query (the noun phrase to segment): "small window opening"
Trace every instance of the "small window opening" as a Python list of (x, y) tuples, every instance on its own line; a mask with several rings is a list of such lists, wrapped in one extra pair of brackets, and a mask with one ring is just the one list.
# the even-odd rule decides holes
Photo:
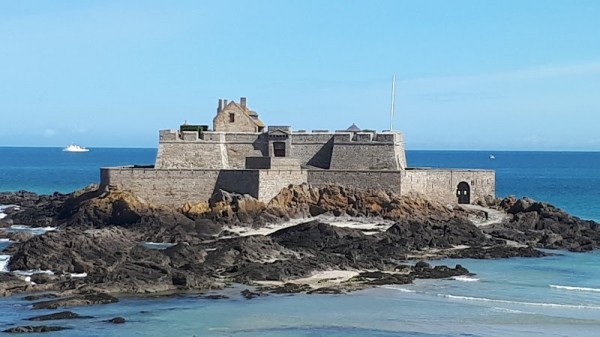
[(235, 122), (235, 114), (233, 113), (229, 113), (229, 122), (231, 123)]

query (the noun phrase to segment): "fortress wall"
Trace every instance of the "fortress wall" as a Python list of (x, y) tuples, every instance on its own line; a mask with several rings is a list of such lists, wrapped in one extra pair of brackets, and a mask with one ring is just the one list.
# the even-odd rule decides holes
[(398, 164), (401, 169), (405, 169), (407, 166), (407, 164), (405, 148), (403, 141), (402, 143), (397, 143), (394, 145), (394, 149), (395, 155), (397, 159)]
[(298, 134), (294, 133), (291, 138), (292, 140), (292, 146), (290, 156), (298, 159), (301, 165), (309, 165), (321, 168), (329, 168), (331, 160), (331, 156), (333, 144), (333, 133)]
[(459, 183), (463, 181), (467, 182), (471, 189), (471, 203), (481, 200), (488, 195), (495, 196), (495, 172), (490, 170), (463, 170), (429, 169), (411, 169), (402, 171), (402, 187), (401, 194), (404, 195), (415, 192), (427, 195), (430, 198), (444, 202), (453, 203), (457, 202), (456, 190)]
[(223, 148), (218, 142), (192, 142), (176, 141), (174, 142), (161, 142), (159, 144), (155, 166), (158, 169), (189, 169), (193, 168), (200, 169), (215, 169), (228, 167), (228, 160), (224, 155)]
[(380, 190), (391, 191), (400, 194), (401, 190), (401, 171), (354, 171), (332, 170), (308, 170), (308, 183), (313, 186), (318, 187), (335, 184), (353, 188), (368, 190)]
[(491, 170), (479, 170), (475, 171), (471, 170), (452, 170), (452, 184), (454, 187), (454, 196), (455, 194), (457, 185), (462, 181), (466, 182), (470, 185), (471, 191), (471, 201), (472, 203), (478, 200), (482, 200), (488, 195), (495, 196), (495, 171)]
[(219, 170), (160, 170), (147, 168), (119, 167), (117, 168), (101, 168), (101, 186), (112, 185), (131, 191), (136, 195), (153, 204), (177, 207), (182, 206), (186, 201), (193, 202), (206, 201), (210, 198), (219, 177)]
[(255, 198), (259, 198), (259, 170), (221, 170), (218, 175), (217, 179), (211, 192), (221, 189), (229, 192), (233, 192), (241, 194), (249, 194)]
[(268, 202), (280, 192), (284, 188), (292, 184), (299, 185), (308, 181), (306, 170), (259, 170), (259, 180), (258, 199), (264, 202)]
[(315, 144), (292, 144), (292, 147), (290, 157), (297, 158), (301, 165), (309, 165), (317, 167), (326, 169), (330, 167), (331, 157), (333, 145), (332, 141), (327, 143)]
[(335, 141), (333, 145), (332, 156), (330, 169), (366, 170), (399, 170), (400, 168), (397, 157), (394, 143), (360, 142), (339, 142)]
[(225, 145), (227, 152), (229, 168), (244, 169), (246, 157), (260, 157), (265, 156), (268, 150), (268, 143), (260, 143), (256, 144), (248, 143), (227, 143)]

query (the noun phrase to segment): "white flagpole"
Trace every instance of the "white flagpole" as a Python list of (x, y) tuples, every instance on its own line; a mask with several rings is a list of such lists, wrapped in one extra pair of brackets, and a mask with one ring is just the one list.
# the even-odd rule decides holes
[(391, 102), (390, 121), (390, 131), (394, 130), (393, 129), (393, 118), (394, 114), (395, 96), (395, 75), (393, 75), (392, 87)]

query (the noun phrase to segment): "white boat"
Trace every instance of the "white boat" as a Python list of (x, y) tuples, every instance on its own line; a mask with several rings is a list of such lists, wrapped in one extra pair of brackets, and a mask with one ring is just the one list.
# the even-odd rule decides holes
[(493, 160), (496, 159), (494, 155), (493, 154), (489, 156), (489, 159)]
[(72, 144), (68, 146), (64, 148), (63, 147), (63, 151), (70, 152), (88, 152), (89, 150), (88, 148), (73, 144)]

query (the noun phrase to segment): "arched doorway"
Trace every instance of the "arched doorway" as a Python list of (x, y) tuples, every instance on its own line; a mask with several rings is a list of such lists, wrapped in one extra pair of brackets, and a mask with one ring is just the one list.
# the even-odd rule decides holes
[(458, 203), (461, 204), (470, 204), (470, 187), (468, 183), (463, 181), (458, 184), (456, 194), (458, 198)]

